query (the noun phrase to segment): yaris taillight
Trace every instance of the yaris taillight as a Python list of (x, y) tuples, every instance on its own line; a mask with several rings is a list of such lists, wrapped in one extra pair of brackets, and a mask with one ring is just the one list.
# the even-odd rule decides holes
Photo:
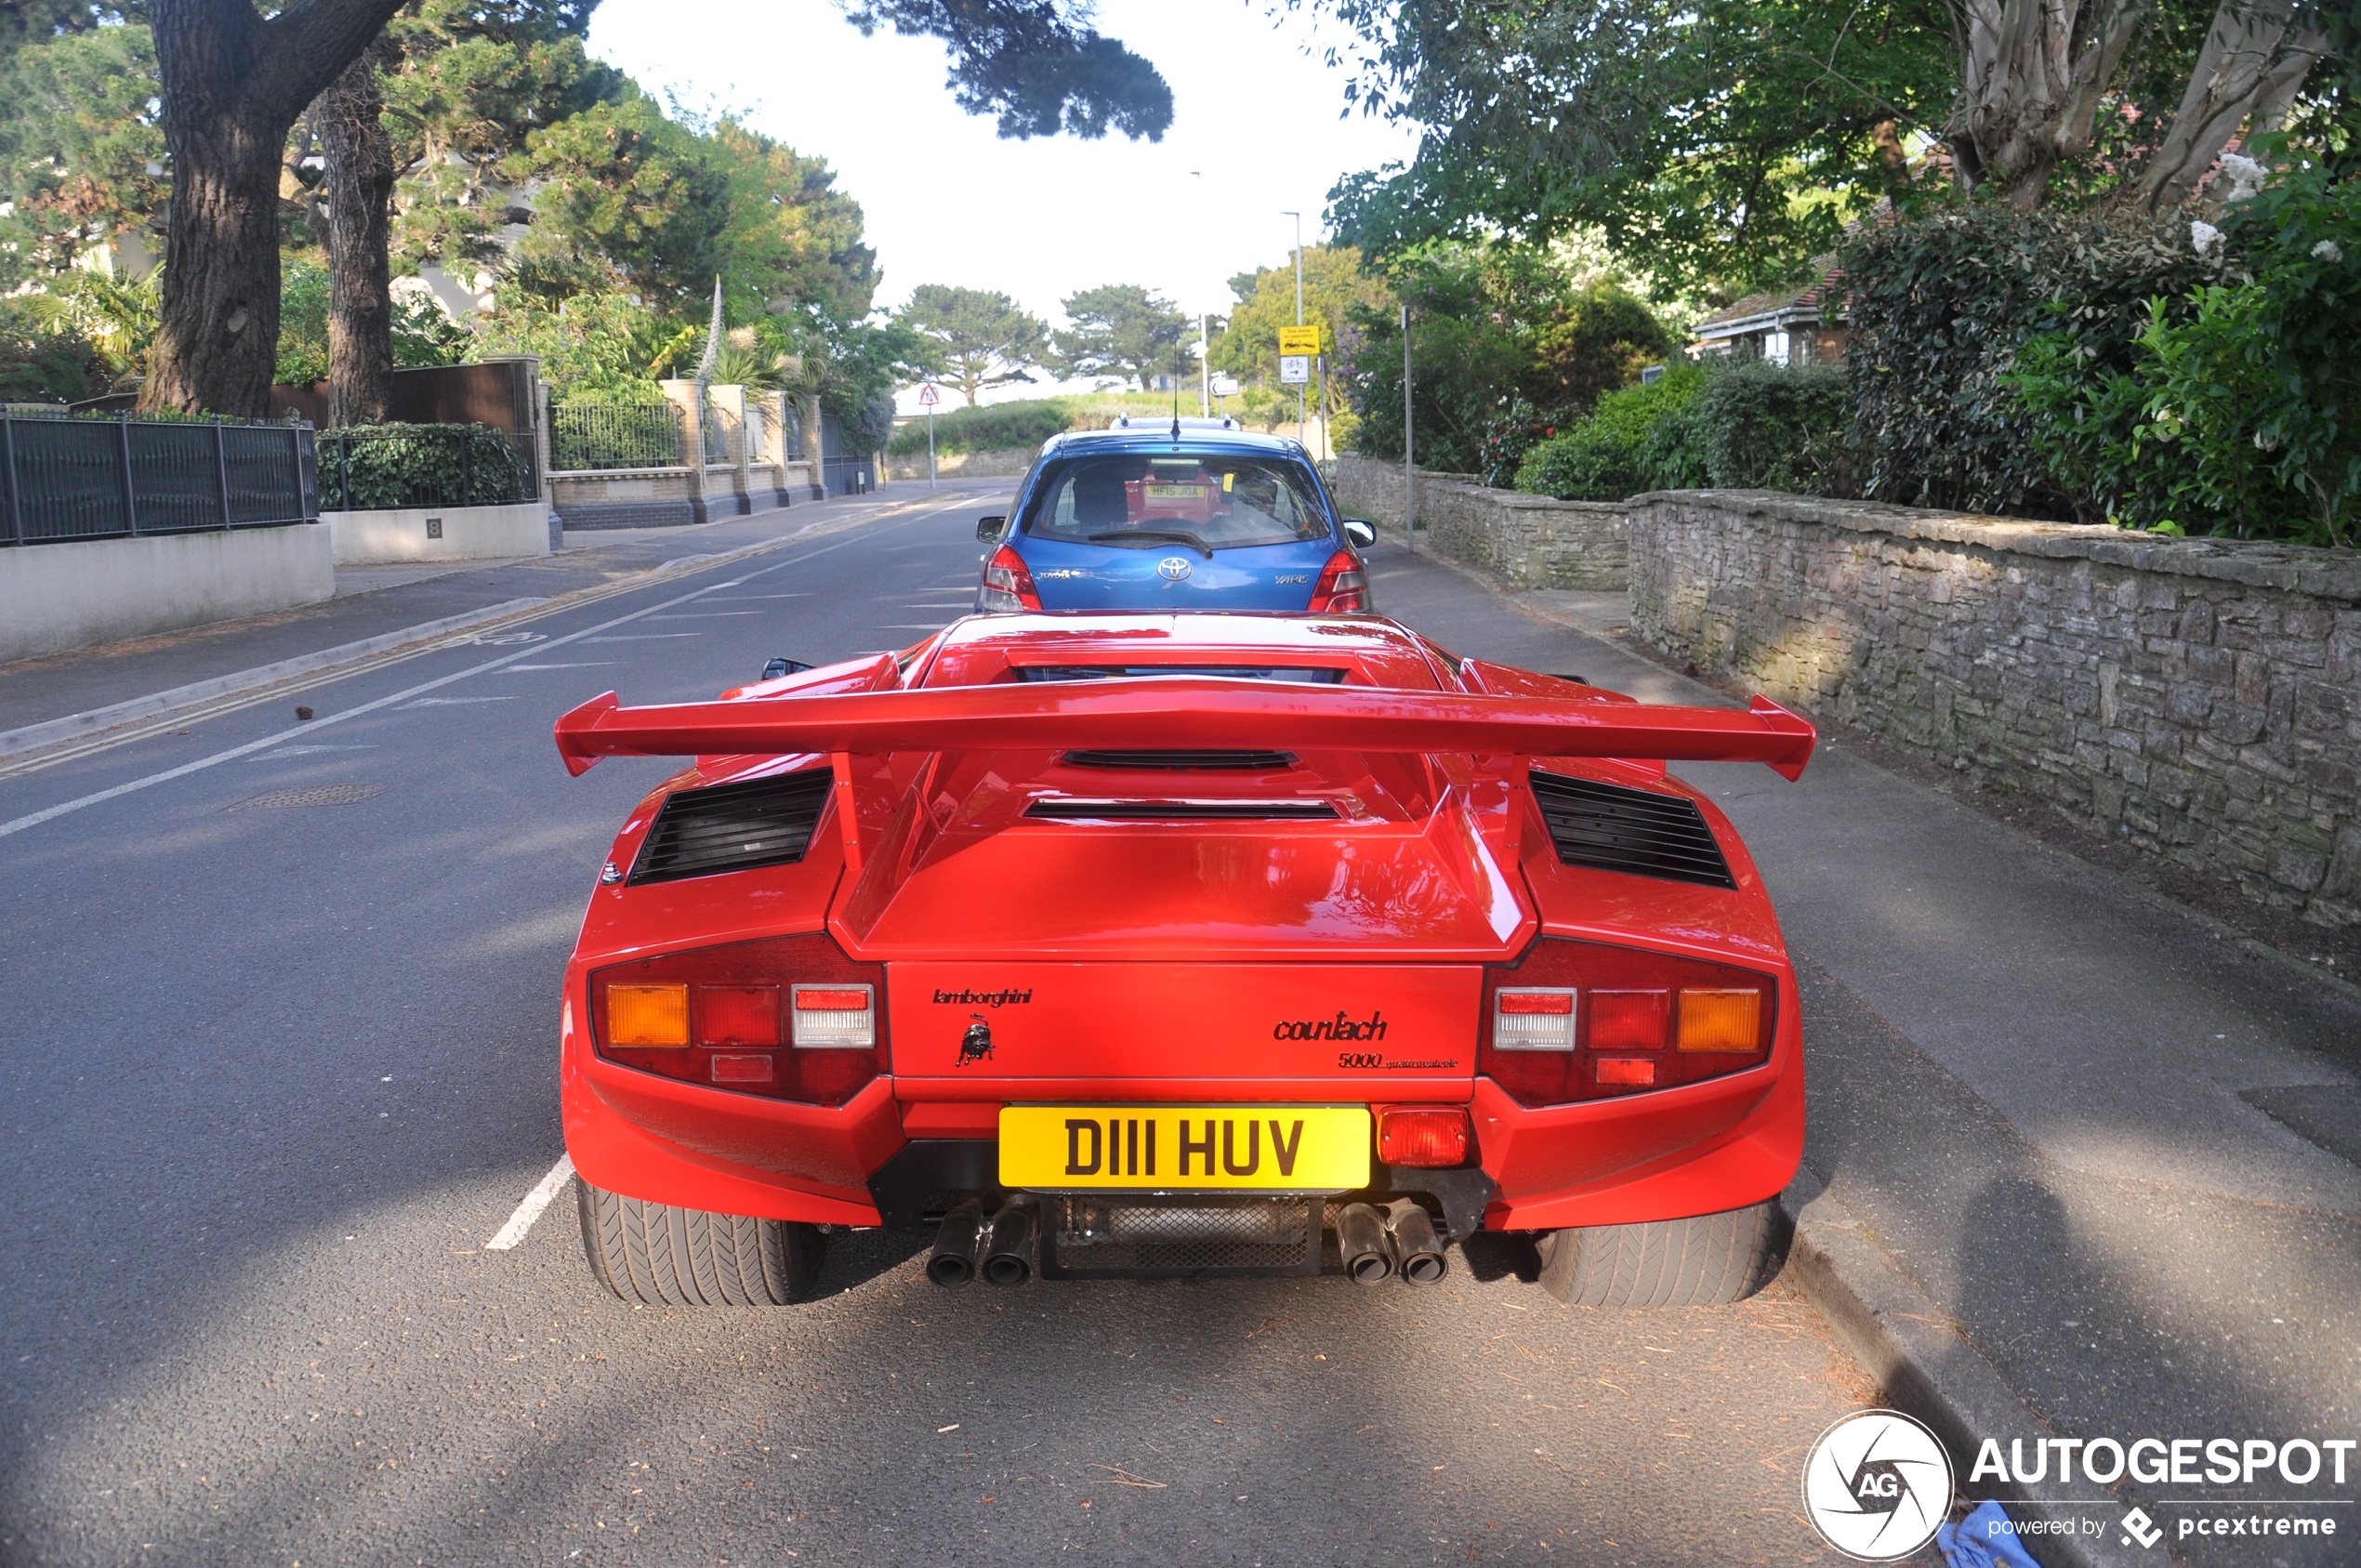
[(1349, 551), (1338, 550), (1326, 562), (1315, 586), (1308, 608), (1309, 613), (1358, 613), (1365, 607), (1365, 576), (1360, 560)]
[(1748, 1070), (1766, 1062), (1775, 1030), (1778, 1001), (1775, 978), (1749, 968), (1599, 943), (1543, 937), (1515, 965), (1486, 967), (1479, 1069), (1527, 1107), (1555, 1105), (1674, 1087)]
[(598, 1053), (607, 1061), (680, 1080), (811, 1104), (841, 1105), (883, 1070), (887, 1039), (882, 1008), (884, 968), (852, 962), (823, 933), (700, 948), (600, 968), (590, 976), (590, 1015)]
[(984, 612), (1042, 609), (1036, 587), (1022, 557), (1009, 546), (1002, 545), (987, 563), (978, 606)]

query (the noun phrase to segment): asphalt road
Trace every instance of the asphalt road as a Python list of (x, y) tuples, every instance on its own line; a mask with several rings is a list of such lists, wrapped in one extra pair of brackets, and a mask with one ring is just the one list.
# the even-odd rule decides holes
[[(872, 1232), (836, 1237), (820, 1300), (768, 1312), (627, 1308), (592, 1285), (566, 1197), (508, 1252), (482, 1247), (561, 1153), (553, 1065), (558, 978), (594, 873), (623, 810), (670, 764), (620, 759), (570, 781), (547, 738), (556, 713), (610, 686), (634, 703), (697, 698), (753, 676), (772, 653), (819, 661), (913, 642), (968, 603), (983, 490), (908, 499), (905, 486), (862, 519), (726, 566), (673, 573), (488, 639), (369, 669), (307, 692), (315, 722), (261, 705), (0, 782), (0, 1181), (9, 1288), (0, 1296), (0, 1561), (9, 1564), (1041, 1562), (1062, 1557), (1281, 1564), (1496, 1561), (1655, 1564), (1833, 1561), (1799, 1513), (1801, 1456), (1822, 1427), (1873, 1397), (1810, 1308), (1780, 1285), (1732, 1310), (1628, 1315), (1560, 1309), (1513, 1245), (1480, 1247), (1431, 1291), (1307, 1281), (938, 1289), (922, 1283), (912, 1248)], [(1477, 652), (1499, 610), (1439, 591), (1424, 629)], [(1440, 569), (1387, 552), (1379, 568), (1406, 593)]]

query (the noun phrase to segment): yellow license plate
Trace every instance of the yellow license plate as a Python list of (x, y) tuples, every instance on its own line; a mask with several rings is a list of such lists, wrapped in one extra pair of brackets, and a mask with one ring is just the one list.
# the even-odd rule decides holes
[(1226, 1189), (1297, 1192), (1339, 1192), (1362, 1188), (1370, 1179), (1371, 1114), (1363, 1106), (1009, 1106), (999, 1113), (999, 1174), (1005, 1187), (1049, 1191), (1187, 1191)]

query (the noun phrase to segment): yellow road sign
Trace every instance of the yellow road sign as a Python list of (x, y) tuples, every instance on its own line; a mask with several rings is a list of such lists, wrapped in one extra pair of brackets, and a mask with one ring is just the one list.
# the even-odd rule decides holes
[(1283, 355), (1300, 355), (1314, 356), (1321, 353), (1321, 329), (1316, 325), (1283, 326), (1279, 328), (1279, 352)]

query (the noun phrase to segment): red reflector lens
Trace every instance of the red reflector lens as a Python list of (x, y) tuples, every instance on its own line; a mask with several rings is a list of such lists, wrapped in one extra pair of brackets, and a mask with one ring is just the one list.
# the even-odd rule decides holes
[(870, 992), (865, 988), (843, 989), (824, 989), (806, 986), (796, 988), (795, 1006), (798, 1011), (865, 1011), (870, 1007)]
[(1456, 1166), (1466, 1163), (1471, 1131), (1466, 1112), (1458, 1107), (1380, 1108), (1378, 1113), (1378, 1153), (1381, 1164), (1430, 1168)]
[(1596, 1081), (1603, 1085), (1652, 1086), (1655, 1080), (1655, 1062), (1648, 1060), (1606, 1058), (1596, 1061)]
[(1670, 994), (1665, 991), (1591, 991), (1589, 1042), (1592, 1049), (1661, 1048), (1666, 1042)]
[(774, 1060), (767, 1055), (717, 1055), (710, 1058), (710, 1077), (714, 1083), (745, 1084), (767, 1084), (772, 1082), (775, 1074)]
[(1546, 992), (1526, 991), (1521, 992), (1504, 990), (1497, 998), (1499, 1012), (1508, 1015), (1566, 1015), (1572, 1013), (1575, 996), (1572, 991)]
[(778, 986), (698, 986), (698, 1044), (712, 1046), (776, 1046), (782, 1043), (779, 1005), (782, 994)]

